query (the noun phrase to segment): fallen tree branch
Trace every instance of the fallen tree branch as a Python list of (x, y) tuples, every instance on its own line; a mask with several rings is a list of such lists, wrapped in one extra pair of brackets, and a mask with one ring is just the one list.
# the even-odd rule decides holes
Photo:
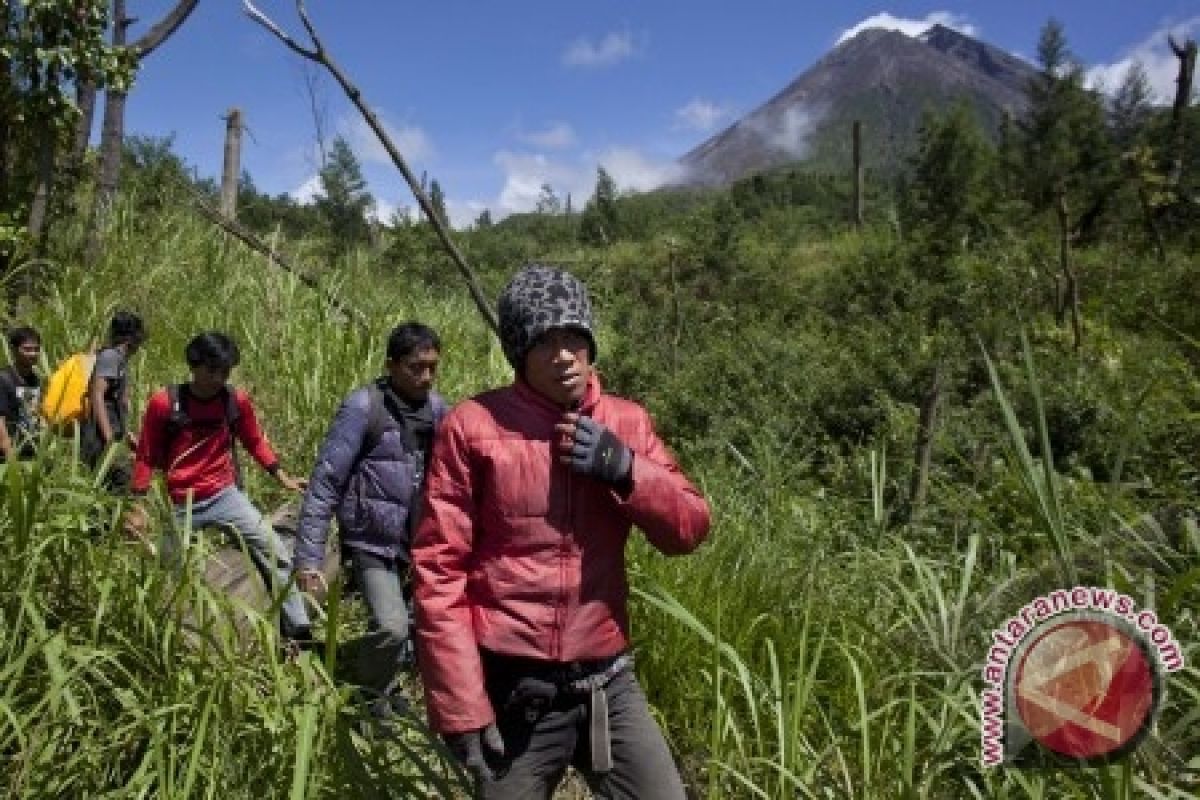
[(242, 242), (253, 250), (265, 256), (274, 264), (295, 276), (301, 283), (321, 293), (330, 306), (356, 323), (366, 332), (371, 332), (366, 316), (360, 311), (347, 305), (321, 286), (314, 278), (285, 259), (256, 235), (235, 222), (229, 219), (203, 201), (198, 196), (193, 198), (193, 207), (205, 218)]
[(365, 102), (359, 89), (353, 85), (325, 49), (308, 14), (303, 0), (296, 0), (298, 13), (312, 43), (311, 47), (303, 46), (285, 32), (273, 21), (255, 7), (251, 0), (242, 0), (247, 14), (297, 54), (326, 68), (334, 77), (361, 114), (387, 152), (394, 165), (401, 173), (429, 222), (433, 227), (441, 243), (461, 273), (478, 310), (494, 333), (499, 334), (499, 326), (495, 313), (485, 297), (473, 272), (460, 251), (452, 240), (446, 226), (393, 142), (374, 113)]

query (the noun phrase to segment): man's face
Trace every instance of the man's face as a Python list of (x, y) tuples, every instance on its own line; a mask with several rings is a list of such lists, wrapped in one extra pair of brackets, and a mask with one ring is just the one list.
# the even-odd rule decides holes
[(590, 358), (588, 337), (579, 331), (568, 328), (554, 328), (541, 335), (526, 354), (524, 364), (524, 376), (529, 385), (536, 391), (559, 406), (568, 409), (576, 407), (584, 396), (592, 370)]
[(215, 367), (206, 364), (202, 364), (191, 368), (192, 377), (191, 388), (194, 395), (201, 398), (208, 398), (217, 394), (228, 381), (232, 369), (228, 367)]
[(420, 348), (403, 357), (389, 360), (385, 364), (392, 389), (401, 397), (411, 403), (424, 403), (427, 398), (435, 380), (440, 358), (440, 352), (433, 348)]
[(33, 368), (38, 361), (41, 350), (40, 342), (33, 340), (28, 340), (17, 347), (13, 354), (15, 365), (20, 372), (27, 372)]

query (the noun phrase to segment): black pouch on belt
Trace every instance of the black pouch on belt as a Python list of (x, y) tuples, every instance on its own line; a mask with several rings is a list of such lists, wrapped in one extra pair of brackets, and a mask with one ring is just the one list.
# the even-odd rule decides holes
[(535, 677), (524, 677), (519, 679), (505, 701), (502, 710), (504, 714), (520, 715), (526, 722), (533, 723), (548, 710), (558, 694), (558, 688), (555, 683)]

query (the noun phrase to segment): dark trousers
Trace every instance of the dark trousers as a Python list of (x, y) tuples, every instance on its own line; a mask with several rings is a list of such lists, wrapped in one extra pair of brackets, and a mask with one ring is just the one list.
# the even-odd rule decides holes
[(531, 723), (519, 710), (503, 711), (511, 681), (489, 682), (489, 690), (507, 753), (498, 765), (506, 770), (499, 780), (484, 780), (476, 793), (485, 800), (549, 799), (570, 764), (579, 770), (596, 796), (613, 800), (685, 800), (683, 784), (661, 731), (649, 713), (648, 703), (631, 669), (625, 669), (611, 679), (606, 688), (613, 769), (602, 774), (591, 769), (588, 695), (559, 693), (547, 710)]
[[(94, 420), (89, 419), (81, 423), (80, 432), (80, 456), (83, 463), (93, 470), (99, 466), (107, 450), (100, 433), (98, 425)], [(124, 494), (127, 490), (132, 477), (132, 460), (129, 454), (123, 451), (111, 460), (102, 481), (103, 487), (113, 494)], [(124, 437), (123, 423), (118, 431), (114, 428), (115, 441), (121, 441)]]

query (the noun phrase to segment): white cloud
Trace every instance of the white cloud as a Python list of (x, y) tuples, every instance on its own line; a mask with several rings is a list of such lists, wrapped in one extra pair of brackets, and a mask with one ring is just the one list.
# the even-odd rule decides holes
[(632, 34), (628, 31), (611, 32), (595, 43), (584, 36), (571, 43), (563, 53), (562, 60), (565, 65), (577, 67), (599, 67), (610, 66), (633, 56), (636, 50)]
[[(680, 178), (683, 174), (683, 170), (674, 160), (656, 161), (631, 148), (616, 147), (601, 153), (597, 166), (602, 165), (610, 175), (620, 190), (631, 190), (641, 192), (650, 191)], [(591, 168), (590, 175), (594, 184), (595, 168)], [(589, 185), (589, 197), (594, 186)]]
[(310, 203), (322, 192), (321, 180), (319, 175), (312, 175), (299, 186), (289, 192), (290, 196), (299, 203), (304, 204)]
[(531, 211), (535, 208), (543, 184), (549, 184), (563, 200), (569, 192), (575, 203), (584, 184), (583, 172), (578, 166), (560, 161), (555, 161), (540, 153), (519, 153), (503, 150), (495, 154), (493, 161), (505, 175), (504, 184), (495, 203), (491, 204), (497, 218), (510, 214)]
[[(612, 177), (619, 190), (650, 191), (681, 176), (681, 168), (672, 160), (655, 160), (632, 148), (614, 147), (598, 153), (594, 153), (569, 161), (552, 159), (541, 153), (519, 153), (506, 150), (496, 153), (493, 160), (504, 175), (504, 184), (496, 200), (487, 204), (496, 219), (515, 213), (534, 211), (543, 185), (549, 184), (564, 204), (569, 194), (574, 209), (580, 212), (594, 191), (598, 165), (602, 165)], [(474, 217), (484, 206), (477, 205)]]
[(446, 206), (447, 214), (453, 227), (457, 229), (463, 229), (473, 224), (484, 210), (489, 208), (489, 204), (478, 200), (460, 201), (448, 200)]
[(968, 22), (965, 16), (946, 11), (935, 11), (920, 19), (897, 17), (887, 12), (883, 12), (863, 20), (840, 34), (835, 44), (840, 44), (865, 30), (879, 28), (899, 31), (911, 37), (918, 36), (935, 25), (939, 24), (970, 36), (977, 36), (979, 31), (976, 26)]
[(696, 98), (675, 111), (676, 127), (703, 132), (711, 131), (715, 126), (729, 115), (729, 110), (714, 103), (703, 99)]
[(367, 216), (373, 221), (385, 224), (390, 224), (393, 219), (394, 215), (399, 214), (404, 217), (412, 218), (411, 208), (407, 205), (402, 203), (393, 203), (381, 198), (375, 198), (373, 205), (368, 211)]
[(1178, 74), (1178, 60), (1170, 49), (1167, 40), (1168, 33), (1174, 33), (1177, 43), (1200, 30), (1200, 15), (1178, 24), (1164, 27), (1151, 34), (1125, 52), (1124, 57), (1114, 63), (1097, 65), (1087, 71), (1088, 86), (1102, 87), (1109, 93), (1115, 92), (1120, 86), (1127, 72), (1135, 62), (1141, 62), (1157, 102), (1164, 103), (1172, 101), (1176, 91), (1176, 81)]
[(808, 107), (791, 107), (780, 117), (769, 119), (758, 117), (749, 117), (743, 123), (762, 137), (773, 148), (784, 152), (795, 158), (806, 157), (809, 144), (809, 138), (824, 116), (821, 110)]
[(520, 134), (519, 139), (538, 148), (557, 150), (571, 148), (576, 142), (576, 136), (572, 127), (564, 122), (553, 122), (544, 130)]

